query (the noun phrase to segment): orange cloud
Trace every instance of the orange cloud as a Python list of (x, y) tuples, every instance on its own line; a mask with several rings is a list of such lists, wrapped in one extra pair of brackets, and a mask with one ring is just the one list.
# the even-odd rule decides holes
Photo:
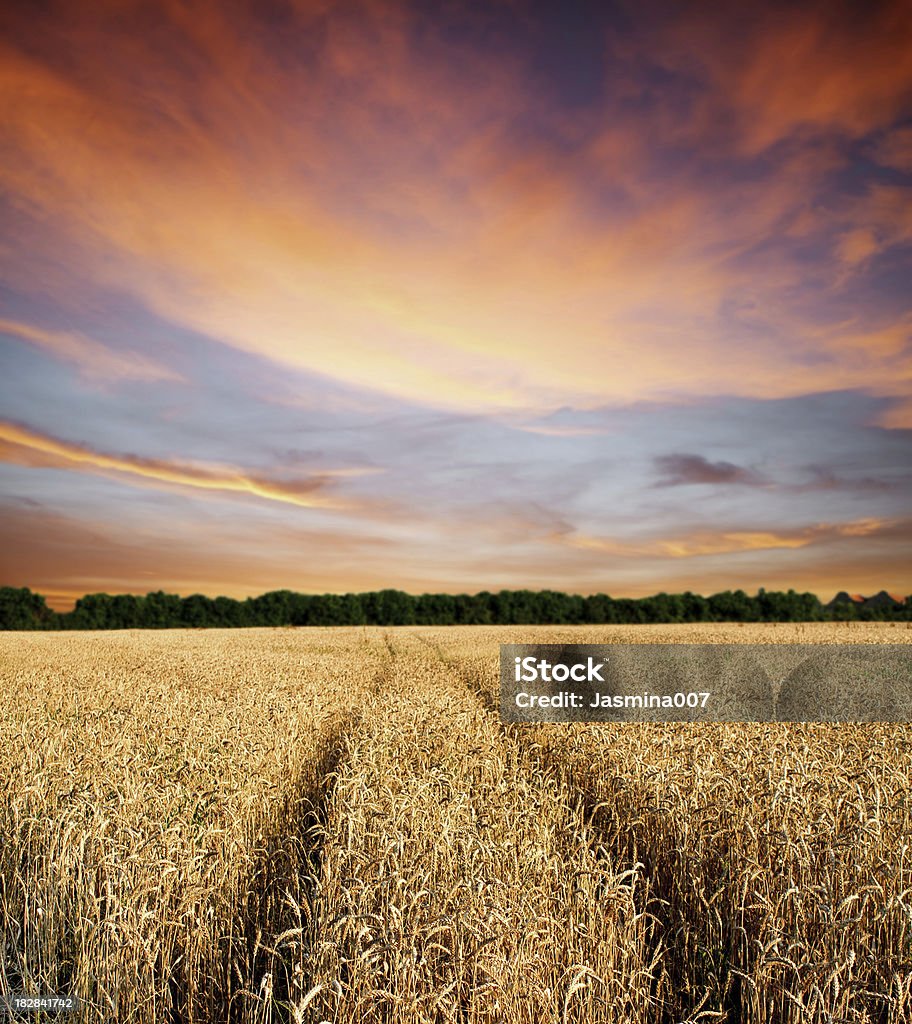
[[(882, 587), (907, 593), (908, 579), (895, 551), (909, 548), (911, 522), (866, 520), (794, 531), (721, 531), (715, 543), (710, 531), (694, 532), (676, 541), (665, 538), (628, 544), (563, 532), (552, 520), (487, 522), (457, 522), (453, 543), (443, 546), (417, 542), (415, 531), (385, 537), (335, 529), (303, 530), (271, 521), (267, 531), (234, 519), (215, 528), (205, 518), (171, 521), (163, 534), (160, 522), (133, 523), (97, 521), (56, 513), (33, 502), (24, 507), (13, 502), (0, 508), (6, 541), (3, 582), (52, 595), (55, 608), (67, 608), (72, 599), (88, 592), (141, 593), (159, 588), (185, 594), (196, 592), (242, 597), (285, 586), (307, 592), (380, 589), (392, 585), (414, 592), (476, 592), (483, 589), (554, 587), (572, 592), (643, 596), (662, 590), (694, 590), (703, 594), (730, 588), (809, 589), (823, 595), (843, 588), (868, 592)], [(670, 557), (668, 544), (688, 544), (690, 556)], [(771, 559), (770, 546), (788, 548), (788, 559)]]
[(843, 261), (853, 266), (861, 262), (877, 252), (880, 247), (873, 232), (868, 228), (859, 228), (848, 231), (841, 239), (838, 246), (838, 254)]
[(362, 471), (355, 469), (321, 470), (304, 480), (285, 482), (231, 468), (145, 458), (130, 455), (112, 456), (81, 445), (59, 440), (12, 423), (0, 421), (0, 460), (28, 465), (78, 468), (90, 472), (105, 473), (112, 472), (122, 479), (137, 479), (207, 491), (247, 494), (274, 501), (310, 508), (344, 509), (350, 507), (346, 503), (323, 494), (334, 476), (354, 475)]
[(842, 524), (821, 524), (801, 529), (778, 531), (759, 530), (697, 531), (680, 538), (661, 538), (649, 541), (621, 541), (581, 534), (554, 535), (553, 539), (571, 547), (628, 558), (670, 558), (677, 559), (755, 551), (782, 549), (798, 549), (842, 538), (866, 537), (885, 531), (894, 525), (893, 521), (867, 518)]
[[(733, 344), (725, 331), (707, 327), (732, 287), (756, 288), (770, 317), (778, 316), (777, 289), (791, 287), (794, 267), (737, 270), (735, 259), (799, 214), (833, 153), (785, 156), (781, 173), (753, 185), (664, 181), (649, 175), (645, 140), (662, 122), (618, 118), (569, 162), (552, 145), (516, 141), (513, 124), (541, 98), (530, 94), (515, 60), (488, 60), (431, 35), (422, 51), (410, 42), (407, 9), (383, 4), (299, 9), (294, 28), (312, 53), (279, 61), (243, 17), (236, 24), (218, 9), (166, 4), (149, 32), (133, 31), (136, 9), (126, 3), (115, 16), (87, 16), (75, 5), (55, 24), (42, 25), (41, 47), (2, 50), (0, 87), (12, 99), (3, 138), (18, 159), (3, 162), (0, 184), (67, 230), (95, 280), (129, 293), (159, 315), (247, 352), (411, 401), (465, 410), (524, 410), (709, 392), (776, 398), (853, 386), (890, 391), (897, 371), (862, 348), (853, 363), (789, 358), (829, 352), (827, 340), (788, 333), (778, 349)], [(882, 125), (898, 104), (911, 47), (894, 14), (877, 15), (858, 37), (846, 26), (797, 15), (761, 24), (756, 43), (718, 49), (711, 103), (734, 105), (743, 146), (753, 151), (809, 124), (860, 134)], [(850, 261), (896, 239), (866, 221), (900, 199), (880, 196), (844, 226), (843, 252)], [(672, 21), (662, 53), (686, 53), (710, 28)], [(684, 123), (694, 142), (721, 146), (712, 105)], [(592, 190), (618, 188), (630, 200), (593, 211)], [(74, 68), (68, 73), (51, 57), (64, 45)]]
[(704, 132), (716, 121), (738, 148), (754, 154), (800, 132), (838, 132), (858, 138), (889, 124), (905, 110), (912, 78), (912, 25), (905, 0), (894, 0), (857, 11), (848, 5), (737, 8), (728, 17), (716, 8), (688, 4), (666, 22), (653, 41), (661, 62), (684, 70), (700, 66), (709, 73), (712, 86), (705, 94), (696, 127)]
[[(330, 530), (308, 531), (270, 523), (268, 529), (251, 530), (232, 524), (221, 526), (215, 539), (212, 524), (203, 519), (142, 524), (84, 519), (38, 506), (21, 508), (8, 505), (0, 508), (5, 539), (2, 584), (28, 587), (46, 596), (51, 607), (67, 611), (78, 597), (91, 592), (142, 593), (161, 589), (186, 595), (199, 592), (213, 596), (224, 594), (240, 598), (287, 587), (305, 592), (333, 592), (362, 589), (382, 589), (388, 579), (389, 544), (376, 538)], [(302, 550), (309, 552), (306, 559), (299, 558)]]

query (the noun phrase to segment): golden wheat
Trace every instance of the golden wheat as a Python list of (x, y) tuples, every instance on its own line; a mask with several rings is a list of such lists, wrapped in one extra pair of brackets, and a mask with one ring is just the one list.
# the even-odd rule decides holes
[(689, 1020), (911, 1022), (912, 1018), (912, 734), (906, 725), (668, 724), (502, 726), (496, 713), (500, 642), (903, 642), (906, 629), (889, 624), (818, 626), (253, 630), (0, 635), (0, 916), (4, 942), (0, 986), (4, 992), (75, 992), (84, 998), (83, 1021), (215, 1023), (494, 1022), (663, 1022)]
[[(912, 732), (906, 724), (645, 724), (523, 727), (513, 730), (546, 766), (559, 771), (585, 802), (593, 830), (624, 862), (644, 864), (643, 906), (656, 920), (655, 941), (664, 944), (661, 970), (670, 999), (665, 1008), (667, 1019), (721, 1019), (759, 1021), (909, 1021), (912, 1015)], [(616, 642), (826, 642), (847, 636), (853, 642), (901, 642), (907, 634), (904, 624), (875, 626), (619, 627), (609, 633)], [(496, 667), (476, 643), (462, 645), (447, 635), (426, 637), (494, 707), (499, 680)], [(605, 632), (577, 629), (489, 634), (490, 641), (587, 642), (606, 639)]]
[(451, 673), (426, 646), (398, 640), (389, 683), (378, 691), (349, 742), (325, 833), (319, 921), (311, 959), (301, 974), (321, 987), (310, 1018), (370, 1022), (452, 1022), (638, 1021), (650, 998), (645, 923), (635, 907), (636, 870), (622, 872), (607, 852), (595, 844), (567, 787), (509, 740), (476, 697), (454, 683)]
[(259, 946), (282, 897), (280, 887), (306, 857), (304, 834), (325, 773), (323, 766), (348, 717), (356, 710), (387, 654), (382, 644), (316, 634), (220, 631), (211, 633), (23, 634), (3, 637), (3, 685), (0, 697), (0, 836), (0, 877), (5, 946), (0, 981), (4, 992), (77, 992), (86, 1002), (90, 1020), (216, 1020), (229, 1003), (257, 1002), (256, 969), (262, 958)]

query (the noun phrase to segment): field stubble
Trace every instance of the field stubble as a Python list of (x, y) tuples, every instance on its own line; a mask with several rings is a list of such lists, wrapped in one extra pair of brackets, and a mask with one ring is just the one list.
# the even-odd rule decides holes
[(902, 642), (907, 634), (887, 625), (852, 626), (527, 628), (180, 631), (157, 633), (0, 635), (0, 911), (4, 944), (0, 983), (3, 991), (75, 991), (85, 999), (84, 1020), (147, 1022), (538, 1022), (809, 1021), (912, 1022), (911, 734), (907, 725), (666, 724), (501, 726), (495, 710), (499, 642)]

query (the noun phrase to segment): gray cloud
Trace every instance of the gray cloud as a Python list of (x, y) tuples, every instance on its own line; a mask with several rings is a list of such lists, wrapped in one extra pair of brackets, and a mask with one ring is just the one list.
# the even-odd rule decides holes
[(766, 478), (752, 470), (725, 461), (711, 462), (702, 456), (682, 453), (668, 454), (654, 458), (655, 467), (664, 475), (654, 486), (667, 487), (697, 484), (719, 485), (732, 484), (751, 486), (763, 486), (770, 482)]
[(855, 477), (842, 475), (827, 467), (815, 465), (805, 467), (810, 475), (809, 479), (802, 483), (794, 485), (788, 489), (798, 493), (809, 491), (828, 491), (839, 490), (856, 491), (864, 493), (892, 491), (902, 489), (904, 484), (908, 485), (908, 479), (897, 478), (893, 479), (869, 476)]

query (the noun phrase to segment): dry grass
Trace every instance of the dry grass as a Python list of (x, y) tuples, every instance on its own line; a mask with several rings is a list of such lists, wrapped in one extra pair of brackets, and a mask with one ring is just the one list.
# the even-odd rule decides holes
[(846, 627), (633, 627), (560, 629), (262, 630), (148, 633), (0, 635), (0, 910), (4, 939), (0, 986), (4, 991), (76, 991), (86, 999), (84, 1020), (145, 1022), (498, 1022), (667, 1022), (689, 1020), (911, 1022), (912, 1018), (912, 734), (907, 726), (663, 725), (503, 727), (494, 710), (499, 642), (800, 641), (902, 642), (909, 634), (887, 623)]
[(0, 690), (0, 890), (4, 943), (0, 983), (4, 991), (76, 991), (87, 1001), (92, 1020), (217, 1020), (257, 1003), (262, 938), (281, 909), (282, 887), (307, 861), (306, 833), (334, 746), (389, 654), (381, 643), (363, 643), (361, 636), (221, 631), (213, 633), (20, 634), (1, 638), (3, 686)]
[(503, 735), (496, 721), (423, 644), (401, 642), (388, 687), (378, 693), (349, 743), (325, 834), (319, 922), (310, 973), (322, 988), (313, 1019), (374, 1022), (457, 1021), (463, 1022), (638, 1021), (649, 999), (645, 923), (635, 908), (636, 871), (622, 873), (608, 853), (595, 844), (568, 787)]
[[(657, 920), (653, 943), (662, 947), (661, 978), (666, 996), (661, 1017), (668, 1020), (823, 1021), (912, 1021), (912, 732), (906, 724), (644, 724), (522, 727), (513, 732), (584, 799), (592, 829), (623, 863), (643, 863), (642, 908)], [(902, 642), (908, 634), (904, 625), (862, 626), (649, 627), (611, 631), (617, 642), (728, 641), (815, 643), (848, 637), (854, 643)], [(469, 685), (494, 705), (499, 683), (496, 667), (481, 656), (477, 642), (460, 649), (451, 636), (427, 637), (462, 673)], [(593, 630), (534, 632), (537, 643), (605, 639)]]

